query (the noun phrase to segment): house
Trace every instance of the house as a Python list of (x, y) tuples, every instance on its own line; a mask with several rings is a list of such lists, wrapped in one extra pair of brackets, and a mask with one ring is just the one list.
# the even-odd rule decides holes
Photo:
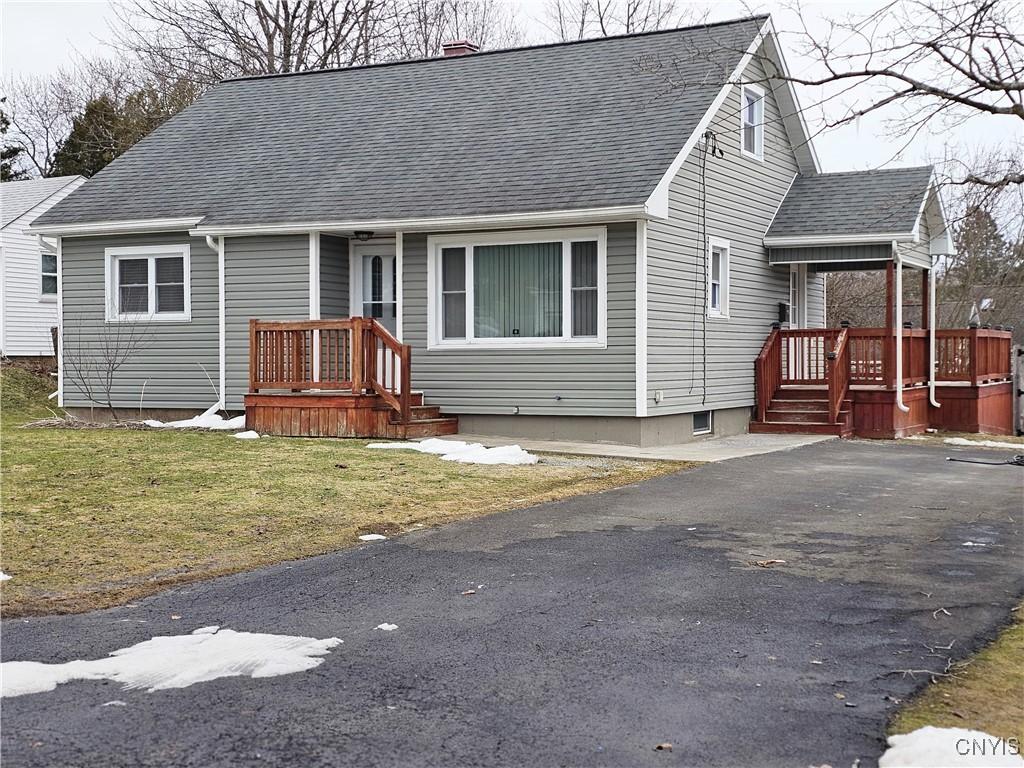
[(55, 245), (26, 232), (35, 220), (84, 183), (85, 179), (80, 176), (61, 177), (0, 183), (0, 353), (5, 357), (52, 357), (54, 353), (51, 329), (57, 326), (57, 270)]
[[(753, 413), (762, 430), (809, 425), (843, 435), (852, 430), (854, 377), (829, 375), (826, 362), (842, 332), (823, 328), (827, 269), (886, 268), (897, 281), (907, 266), (930, 273), (934, 258), (951, 248), (929, 168), (823, 175), (790, 84), (770, 77), (786, 68), (769, 17), (759, 16), (721, 24), (492, 52), (456, 44), (436, 59), (224, 81), (158, 129), (37, 222), (33, 230), (58, 238), (64, 349), (75, 370), (62, 366), (61, 397), (65, 408), (89, 407), (100, 375), (80, 359), (130, 336), (109, 390), (114, 404), (153, 411), (195, 412), (215, 402), (231, 412), (245, 409), (249, 427), (279, 434), (413, 437), (455, 431), (652, 445), (747, 431)], [(893, 376), (898, 321), (856, 343), (859, 364), (884, 407), (904, 415), (903, 378)], [(817, 388), (798, 402), (768, 408), (773, 397), (794, 386)], [(919, 414), (878, 427), (897, 435), (922, 428)]]

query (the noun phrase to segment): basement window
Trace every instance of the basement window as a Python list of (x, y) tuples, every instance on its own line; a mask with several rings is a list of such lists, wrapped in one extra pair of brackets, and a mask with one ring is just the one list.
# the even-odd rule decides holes
[(190, 320), (190, 262), (188, 245), (123, 247), (106, 249), (106, 321), (111, 322), (172, 321), (186, 322)]
[(708, 409), (707, 411), (695, 412), (693, 415), (693, 430), (692, 434), (696, 436), (710, 434), (712, 431), (712, 412)]

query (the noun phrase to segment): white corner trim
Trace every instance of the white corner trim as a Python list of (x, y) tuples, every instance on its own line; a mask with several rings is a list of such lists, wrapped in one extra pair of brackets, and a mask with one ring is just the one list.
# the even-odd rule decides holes
[[(427, 350), (590, 349), (607, 348), (607, 226), (589, 228), (568, 227), (510, 232), (493, 232), (427, 235)], [(473, 307), (473, 262), (472, 249), (476, 246), (543, 242), (560, 241), (562, 245), (562, 335), (557, 337), (521, 338), (474, 338)], [(596, 337), (571, 337), (571, 241), (596, 241), (598, 266), (597, 282), (598, 324)], [(441, 327), (440, 288), (441, 251), (442, 247), (461, 247), (465, 249), (466, 333), (466, 339), (443, 339)]]
[[(105, 319), (106, 323), (133, 322), (163, 322), (186, 323), (191, 322), (191, 289), (190, 244), (183, 244), (108, 247), (104, 249), (104, 287)], [(148, 285), (150, 311), (145, 314), (121, 314), (118, 308), (118, 298), (117, 273), (111, 268), (118, 258), (132, 258), (147, 259), (149, 263)], [(156, 307), (155, 259), (160, 257), (181, 257), (183, 261), (183, 311), (171, 313), (158, 313)], [(58, 285), (62, 282), (58, 276)]]
[(219, 347), (218, 351), (219, 377), (218, 381), (220, 405), (221, 410), (226, 410), (227, 403), (226, 398), (226, 306), (225, 255), (225, 243), (223, 237), (218, 237), (217, 242), (218, 280), (218, 331)]
[(32, 234), (66, 236), (81, 236), (107, 234), (140, 233), (187, 231), (197, 226), (203, 217), (189, 217), (191, 218), (128, 220), (75, 224), (38, 225), (26, 229), (25, 232)]
[(647, 390), (648, 386), (648, 316), (647, 221), (638, 220), (636, 234), (636, 274), (635, 297), (635, 376), (636, 383), (635, 400), (635, 412), (637, 417), (648, 416)]
[(645, 209), (653, 216), (660, 218), (668, 218), (668, 199), (670, 186), (676, 175), (728, 96), (735, 83), (749, 64), (771, 27), (771, 19), (764, 24), (740, 60), (730, 76), (702, 117), (698, 124), (666, 171), (646, 202)]
[(57, 311), (58, 345), (57, 355), (58, 373), (58, 407), (64, 407), (64, 356), (63, 288), (63, 261), (62, 238), (58, 236), (56, 240), (57, 262)]
[(404, 235), (403, 231), (399, 230), (395, 232), (395, 247), (396, 293), (395, 297), (396, 307), (396, 338), (402, 343), (403, 337), (404, 269), (403, 259), (404, 253)]
[(240, 236), (268, 234), (301, 234), (313, 229), (328, 232), (351, 232), (355, 230), (365, 230), (388, 233), (401, 230), (407, 232), (438, 232), (468, 230), (492, 230), (511, 229), (532, 226), (556, 227), (588, 224), (595, 225), (616, 221), (631, 221), (648, 216), (644, 205), (625, 205), (608, 207), (517, 213), (453, 216), (411, 219), (341, 220), (292, 223), (274, 223), (255, 225), (214, 225), (200, 226), (190, 230), (190, 235), (199, 236), (210, 234)]

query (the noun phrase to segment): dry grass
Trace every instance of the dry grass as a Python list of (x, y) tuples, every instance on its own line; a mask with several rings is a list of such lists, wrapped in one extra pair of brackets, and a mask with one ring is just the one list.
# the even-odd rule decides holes
[(13, 578), (2, 585), (4, 616), (82, 611), (117, 604), (175, 584), (318, 554), (357, 544), (357, 535), (368, 532), (397, 533), (418, 524), (426, 526), (628, 484), (691, 466), (680, 463), (585, 459), (544, 463), (530, 467), (460, 465), (417, 453), (367, 450), (365, 441), (270, 438), (242, 442), (228, 434), (114, 429), (26, 429), (19, 426), (33, 417), (49, 416), (39, 395), (46, 389), (7, 370), (3, 373), (2, 498), (2, 569)]
[(929, 686), (897, 714), (890, 726), (890, 734), (906, 733), (927, 725), (976, 729), (1001, 738), (1015, 738), (1024, 743), (1024, 620), (1022, 608), (1014, 612), (1015, 620), (993, 644), (952, 670), (953, 675)]

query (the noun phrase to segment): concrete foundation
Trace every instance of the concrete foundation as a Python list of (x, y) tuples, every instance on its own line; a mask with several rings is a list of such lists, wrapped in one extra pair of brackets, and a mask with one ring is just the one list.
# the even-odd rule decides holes
[(459, 414), (460, 432), (474, 434), (526, 439), (616, 444), (643, 447), (675, 445), (716, 437), (743, 434), (747, 432), (751, 411), (749, 407), (713, 410), (711, 434), (693, 435), (693, 413), (645, 417), (531, 416), (481, 415)]

